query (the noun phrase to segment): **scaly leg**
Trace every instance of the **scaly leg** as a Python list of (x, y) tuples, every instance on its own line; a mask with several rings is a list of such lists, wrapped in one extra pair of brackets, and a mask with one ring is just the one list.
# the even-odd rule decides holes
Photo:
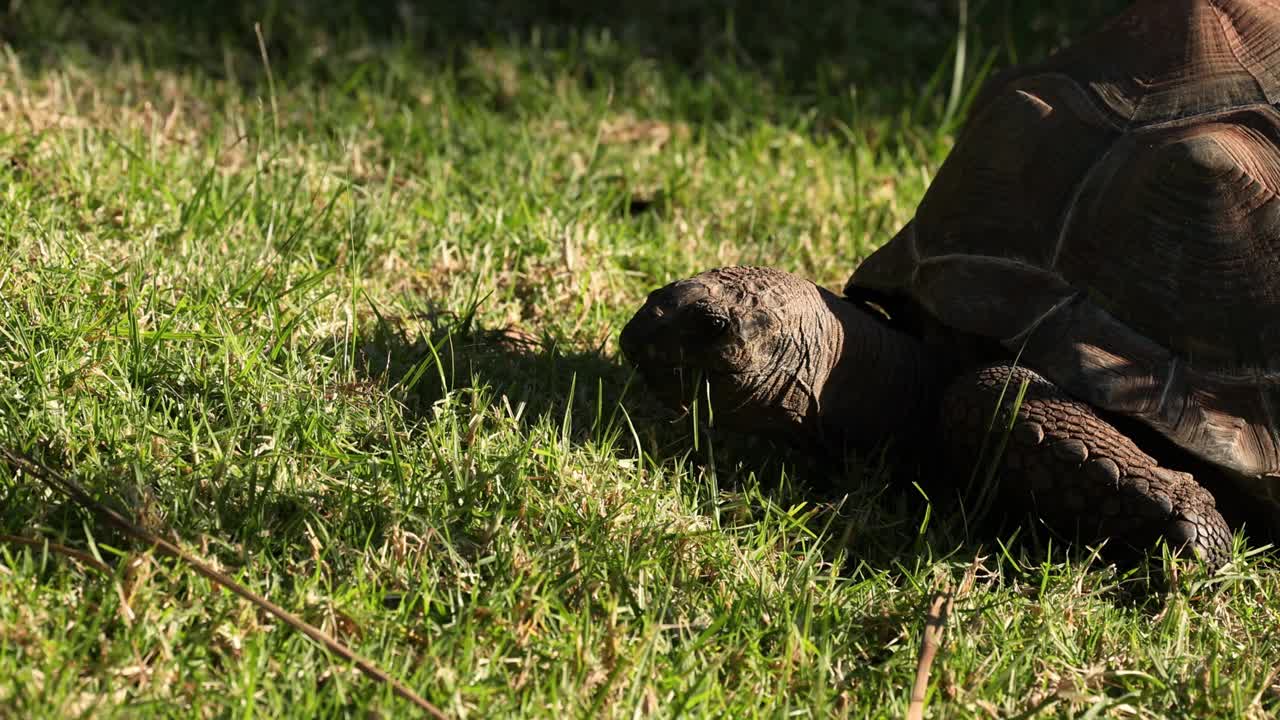
[[(1215, 569), (1229, 557), (1232, 532), (1215, 505), (1214, 497), (1189, 474), (1165, 468), (1086, 404), (1072, 398), (1032, 370), (1010, 366), (993, 366), (967, 373), (955, 380), (945, 393), (942, 416), (949, 454), (966, 472), (977, 460), (985, 436), (988, 448), (997, 448), (1003, 434), (1009, 432), (997, 470), (1001, 496), (1030, 510), (1052, 530), (1087, 542), (1108, 541), (1146, 550), (1163, 537), (1173, 548), (1189, 547)], [(1026, 393), (1010, 428), (1010, 414), (1023, 381), (1027, 382)], [(991, 423), (998, 404), (1001, 410)]]

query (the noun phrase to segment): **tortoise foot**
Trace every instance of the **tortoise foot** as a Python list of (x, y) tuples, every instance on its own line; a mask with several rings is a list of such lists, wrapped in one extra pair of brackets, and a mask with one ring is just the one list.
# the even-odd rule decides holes
[[(964, 374), (949, 387), (944, 398), (942, 414), (949, 455), (961, 475), (980, 462), (978, 477), (995, 461), (998, 497), (1030, 512), (1054, 532), (1088, 542), (1108, 541), (1108, 546), (1146, 551), (1163, 538), (1174, 550), (1191, 550), (1213, 569), (1223, 564), (1230, 555), (1232, 532), (1215, 505), (1214, 497), (1189, 474), (1163, 467), (1114, 426), (1032, 370), (1000, 364)], [(1024, 381), (1027, 388), (1014, 416), (1015, 404)]]

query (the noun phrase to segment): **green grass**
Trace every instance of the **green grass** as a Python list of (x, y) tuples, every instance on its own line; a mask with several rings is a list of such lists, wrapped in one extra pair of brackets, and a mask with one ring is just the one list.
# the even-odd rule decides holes
[[(783, 3), (753, 11), (732, 4), (659, 1), (610, 12), (585, 2), (444, 4), (403, 14), (396, 3), (350, 1), (306, 11), (275, 3), (113, 4), (12, 3), (0, 21), (0, 443), (29, 449), (118, 507), (149, 517), (246, 584), (336, 634), (455, 716), (903, 716), (929, 601), (983, 556), (974, 589), (959, 600), (933, 673), (928, 710), (935, 717), (1062, 715), (1263, 717), (1280, 712), (1280, 587), (1273, 557), (1242, 548), (1226, 573), (1144, 599), (1128, 592), (1132, 577), (1080, 554), (1043, 553), (1031, 543), (965, 536), (959, 523), (874, 455), (832, 478), (785, 457), (760, 458), (714, 432), (665, 421), (617, 356), (616, 333), (651, 288), (718, 263), (779, 265), (833, 287), (907, 219), (948, 149), (965, 99), (987, 67), (1035, 57), (1117, 8), (1118, 2), (974, 3), (965, 35), (965, 73), (952, 84), (958, 22), (948, 3)], [(408, 712), (403, 702), (181, 565), (153, 555), (39, 485), (6, 470), (0, 480), (0, 533), (39, 537), (96, 553), (115, 567), (107, 576), (40, 549), (0, 543), (0, 716), (324, 716)]]

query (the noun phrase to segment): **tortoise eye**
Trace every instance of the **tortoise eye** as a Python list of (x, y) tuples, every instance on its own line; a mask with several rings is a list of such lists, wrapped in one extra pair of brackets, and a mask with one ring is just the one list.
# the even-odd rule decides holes
[(712, 340), (727, 331), (729, 324), (728, 317), (715, 309), (702, 305), (691, 308), (684, 331), (703, 340)]

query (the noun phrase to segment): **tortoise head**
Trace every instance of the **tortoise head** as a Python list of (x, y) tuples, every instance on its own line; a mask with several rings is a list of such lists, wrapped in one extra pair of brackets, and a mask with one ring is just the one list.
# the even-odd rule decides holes
[(729, 267), (709, 271), (655, 290), (623, 330), (619, 340), (624, 355), (637, 368), (651, 390), (667, 407), (684, 412), (695, 398), (710, 404), (715, 424), (742, 430), (778, 432), (803, 431), (816, 419), (817, 399), (839, 349), (840, 337), (827, 301), (838, 299), (807, 280), (770, 268)]

